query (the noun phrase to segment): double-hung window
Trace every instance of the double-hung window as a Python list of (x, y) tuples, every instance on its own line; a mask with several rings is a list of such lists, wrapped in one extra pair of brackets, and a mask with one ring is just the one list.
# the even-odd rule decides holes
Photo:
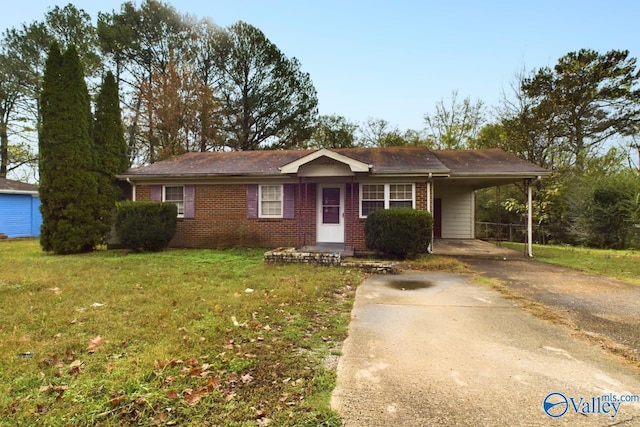
[(184, 217), (184, 186), (164, 186), (163, 193), (163, 202), (170, 202), (176, 204), (178, 213), (177, 216), (180, 217)]
[(385, 208), (385, 184), (362, 184), (361, 188), (361, 216), (365, 218), (368, 214), (377, 210)]
[(409, 184), (360, 184), (360, 217), (365, 217), (372, 212), (382, 209), (395, 208), (415, 208), (415, 185), (411, 183)]
[(258, 205), (259, 209), (259, 218), (283, 218), (283, 185), (259, 185), (259, 201)]
[(389, 208), (413, 208), (413, 184), (389, 184)]

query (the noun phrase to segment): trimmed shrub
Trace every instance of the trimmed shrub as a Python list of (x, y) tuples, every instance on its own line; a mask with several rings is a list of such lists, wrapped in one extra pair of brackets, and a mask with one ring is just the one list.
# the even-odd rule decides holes
[(115, 222), (116, 232), (122, 246), (135, 251), (159, 251), (167, 247), (175, 234), (177, 225), (177, 207), (174, 203), (162, 202), (120, 202), (117, 207)]
[(368, 215), (365, 224), (365, 244), (370, 249), (378, 251), (390, 256), (400, 258), (414, 257), (419, 254), (426, 252), (431, 240), (433, 219), (429, 212), (405, 208), (394, 208), (385, 210), (378, 210)]

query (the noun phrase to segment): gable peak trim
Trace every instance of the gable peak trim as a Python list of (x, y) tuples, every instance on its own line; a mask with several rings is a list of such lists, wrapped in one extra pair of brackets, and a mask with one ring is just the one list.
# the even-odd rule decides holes
[(278, 170), (283, 174), (297, 174), (300, 167), (317, 159), (322, 157), (326, 157), (346, 165), (350, 168), (351, 172), (369, 172), (373, 166), (328, 149), (322, 148), (299, 159), (279, 167)]

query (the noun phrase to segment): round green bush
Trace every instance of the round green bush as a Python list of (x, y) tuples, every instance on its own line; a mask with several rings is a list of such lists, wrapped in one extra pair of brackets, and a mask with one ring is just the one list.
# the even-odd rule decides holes
[(123, 247), (136, 251), (159, 251), (167, 247), (175, 234), (177, 226), (177, 207), (174, 203), (162, 202), (123, 202), (118, 204), (115, 223), (116, 233)]
[(431, 240), (433, 219), (429, 212), (405, 208), (394, 208), (383, 210), (378, 210), (368, 215), (365, 224), (365, 244), (370, 249), (378, 251), (390, 256), (400, 258), (414, 257), (421, 253), (427, 252)]

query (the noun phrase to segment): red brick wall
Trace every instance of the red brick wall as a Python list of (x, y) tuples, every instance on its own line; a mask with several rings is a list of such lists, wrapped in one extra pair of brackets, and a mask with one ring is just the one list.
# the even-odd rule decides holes
[[(353, 188), (353, 208), (351, 208), (351, 188), (350, 184), (346, 184), (345, 207), (345, 217), (347, 218), (346, 229), (346, 245), (354, 247), (356, 250), (366, 250), (364, 231), (364, 226), (366, 218), (359, 218), (359, 185), (356, 183)], [(415, 183), (416, 209), (423, 210), (427, 210), (426, 201), (426, 183)]]
[[(211, 248), (237, 246), (269, 247), (294, 246), (298, 247), (316, 244), (316, 184), (295, 185), (295, 219), (277, 219), (247, 218), (246, 207), (246, 184), (202, 184), (195, 186), (195, 219), (178, 219), (177, 233), (171, 243), (171, 247), (198, 247)], [(345, 241), (347, 246), (351, 246), (358, 250), (365, 250), (364, 237), (364, 219), (359, 218), (359, 188), (357, 182), (353, 187), (353, 199), (351, 193), (351, 184), (347, 182), (345, 198)], [(416, 183), (416, 208), (426, 210), (426, 183)], [(150, 200), (150, 185), (136, 185), (136, 201)]]
[[(240, 246), (267, 247), (298, 246), (299, 234), (298, 220), (300, 208), (297, 185), (296, 189), (296, 219), (279, 219), (247, 218), (246, 207), (246, 184), (205, 184), (195, 186), (195, 212), (194, 219), (178, 219), (177, 233), (171, 243), (171, 247), (203, 247), (210, 248)], [(137, 185), (136, 190), (136, 201), (150, 200), (150, 185)], [(315, 210), (310, 206), (303, 210), (303, 217), (308, 218), (309, 224), (315, 224)], [(315, 227), (308, 226), (305, 231), (301, 226), (300, 231), (307, 233), (307, 240), (315, 244)], [(308, 189), (309, 200), (315, 207), (315, 186), (310, 185)]]

